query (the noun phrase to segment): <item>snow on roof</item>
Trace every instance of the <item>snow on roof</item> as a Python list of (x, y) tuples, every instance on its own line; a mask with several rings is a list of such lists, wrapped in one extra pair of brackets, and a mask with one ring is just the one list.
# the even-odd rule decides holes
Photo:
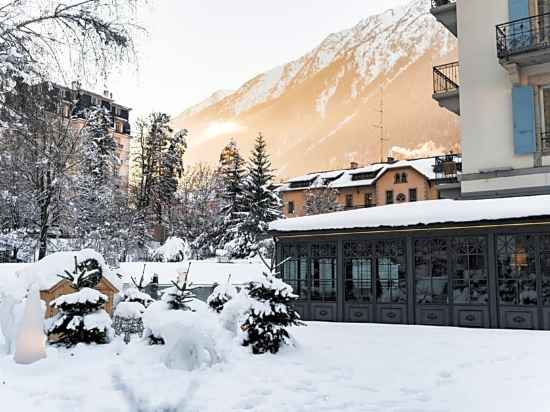
[[(377, 163), (354, 169), (345, 169), (323, 172), (312, 173), (290, 179), (277, 190), (280, 192), (299, 190), (303, 190), (303, 187), (295, 188), (290, 187), (291, 183), (310, 181), (314, 181), (310, 187), (318, 187), (325, 184), (324, 179), (335, 179), (327, 185), (333, 188), (341, 188), (371, 185), (387, 171), (398, 168), (411, 167), (428, 179), (433, 181), (436, 177), (434, 171), (435, 161), (434, 157), (409, 160), (400, 160), (393, 163)], [(371, 179), (353, 180), (353, 176), (357, 174), (375, 172), (379, 170), (379, 173)]]
[(26, 265), (15, 272), (16, 276), (23, 281), (26, 286), (30, 286), (31, 284), (36, 282), (41, 290), (47, 290), (54, 286), (62, 280), (58, 275), (65, 273), (65, 270), (73, 272), (75, 255), (79, 263), (87, 259), (96, 259), (102, 268), (103, 276), (118, 289), (121, 289), (120, 281), (109, 266), (105, 262), (103, 256), (97, 252), (91, 249), (86, 249), (79, 251), (74, 251), (58, 252), (47, 256), (35, 263)]
[(311, 173), (313, 174), (309, 174), (292, 178), (287, 181), (287, 183), (291, 183), (302, 182), (311, 181), (317, 178), (320, 175), (317, 173)]
[(294, 232), (320, 230), (351, 229), (386, 227), (402, 227), (426, 224), (459, 223), (506, 219), (537, 217), (550, 217), (550, 195), (539, 196), (476, 200), (438, 200), (415, 202), (382, 206), (320, 215), (278, 220), (270, 224), (270, 230), (277, 232)]

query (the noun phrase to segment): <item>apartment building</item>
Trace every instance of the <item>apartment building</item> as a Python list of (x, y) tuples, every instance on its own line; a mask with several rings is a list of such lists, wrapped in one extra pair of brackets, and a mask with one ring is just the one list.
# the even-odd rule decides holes
[(71, 119), (72, 124), (76, 127), (81, 127), (85, 124), (84, 113), (85, 109), (97, 107), (104, 107), (111, 115), (111, 129), (114, 137), (117, 143), (117, 154), (119, 161), (117, 183), (121, 190), (128, 190), (129, 175), (130, 153), (131, 129), (129, 118), (131, 108), (122, 105), (114, 101), (112, 93), (106, 90), (101, 94), (82, 89), (76, 81), (70, 88), (58, 85), (54, 85), (51, 89), (50, 93), (58, 98), (64, 103), (62, 108), (64, 116)]
[(348, 169), (318, 172), (311, 173), (290, 179), (278, 189), (284, 205), (284, 213), (286, 217), (297, 217), (304, 216), (304, 206), (308, 193), (329, 188), (335, 190), (337, 202), (342, 210), (358, 209), (397, 203), (412, 202), (437, 199), (442, 197), (449, 198), (458, 197), (458, 178), (461, 168), (460, 155), (449, 155), (445, 156), (398, 161), (390, 158), (386, 162), (373, 164), (360, 168), (356, 163), (352, 163)]
[(464, 199), (544, 194), (550, 193), (550, 0), (432, 0), (432, 14), (458, 38), (459, 61), (440, 66), (434, 67), (434, 97), (441, 105), (460, 116), (463, 163), (463, 173), (461, 177), (461, 192)]

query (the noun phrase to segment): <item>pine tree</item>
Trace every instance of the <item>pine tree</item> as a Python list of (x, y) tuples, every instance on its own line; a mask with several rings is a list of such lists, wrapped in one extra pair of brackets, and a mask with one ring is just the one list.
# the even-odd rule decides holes
[[(167, 310), (180, 311), (189, 311), (194, 312), (194, 309), (189, 305), (196, 297), (190, 289), (191, 284), (188, 281), (189, 268), (185, 275), (182, 283), (172, 281), (173, 286), (165, 290), (161, 299), (167, 306)], [(149, 343), (152, 345), (164, 344), (165, 342), (161, 336), (157, 336), (149, 329), (147, 332)]]
[(134, 161), (135, 166), (132, 181), (131, 191), (133, 198), (133, 202), (140, 214), (145, 226), (158, 225), (164, 225), (169, 221), (168, 214), (174, 201), (179, 179), (183, 172), (183, 155), (186, 149), (186, 141), (187, 131), (183, 130), (175, 133), (170, 126), (170, 116), (163, 113), (152, 113), (145, 119), (140, 119), (138, 123), (138, 131), (137, 141), (138, 149)]
[(245, 238), (246, 242), (243, 242), (240, 253), (241, 257), (249, 255), (257, 249), (257, 243), (264, 238), (265, 238), (269, 223), (282, 217), (281, 207), (281, 203), (279, 198), (272, 188), (273, 176), (273, 172), (270, 159), (267, 151), (265, 139), (259, 133), (247, 169), (247, 175), (243, 185), (243, 200), (245, 207), (245, 215), (243, 220), (238, 228), (238, 232)]
[(236, 289), (231, 283), (231, 276), (229, 276), (227, 282), (224, 284), (217, 285), (214, 289), (211, 295), (207, 298), (207, 303), (212, 310), (218, 313), (221, 313), (223, 309), (225, 304), (231, 300), (237, 293)]
[(79, 264), (75, 259), (75, 270), (71, 273), (66, 271), (65, 275), (59, 276), (71, 282), (72, 287), (78, 292), (61, 296), (51, 302), (50, 305), (59, 311), (47, 333), (56, 344), (62, 344), (68, 347), (74, 346), (78, 343), (94, 343), (101, 344), (108, 343), (111, 333), (111, 318), (103, 308), (109, 298), (95, 289), (102, 276), (101, 269), (96, 259), (89, 259)]
[(338, 201), (338, 197), (339, 193), (337, 189), (326, 187), (320, 187), (318, 188), (310, 188), (306, 191), (304, 205), (304, 215), (315, 215), (340, 211), (342, 208)]
[(293, 326), (299, 326), (303, 325), (298, 314), (291, 305), (298, 297), (293, 294), (292, 287), (288, 285), (271, 273), (265, 273), (259, 281), (249, 283), (247, 290), (249, 296), (253, 301), (246, 320), (241, 328), (246, 333), (246, 337), (243, 343), (244, 346), (251, 346), (253, 354), (261, 354), (269, 352), (276, 354), (282, 345), (289, 342), (290, 336), (286, 328)]
[(75, 203), (75, 229), (77, 236), (81, 239), (83, 248), (93, 248), (100, 251), (112, 261), (117, 260), (120, 241), (124, 231), (120, 214), (120, 204), (123, 200), (119, 198), (120, 192), (117, 185), (117, 172), (119, 161), (117, 154), (117, 144), (111, 129), (112, 116), (104, 107), (91, 110), (84, 114), (87, 119), (82, 132), (83, 136), (79, 174), (75, 177), (77, 190), (77, 199)]
[[(243, 192), (243, 183), (245, 172), (245, 162), (239, 152), (235, 142), (232, 139), (229, 144), (225, 147), (220, 160), (220, 172), (223, 185), (221, 196), (224, 205), (222, 208), (223, 221), (221, 227), (221, 231), (219, 245), (222, 248), (231, 243), (249, 243), (242, 236), (247, 234), (241, 231), (243, 225), (246, 221), (248, 217), (248, 213)], [(236, 254), (241, 255), (242, 251)]]

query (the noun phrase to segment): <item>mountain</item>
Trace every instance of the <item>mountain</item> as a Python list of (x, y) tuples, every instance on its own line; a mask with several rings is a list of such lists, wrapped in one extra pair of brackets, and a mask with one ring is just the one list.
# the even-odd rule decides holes
[(235, 91), (218, 93), (174, 118), (173, 123), (175, 128), (187, 128), (190, 132), (189, 149), (185, 159), (188, 164), (203, 161), (215, 164), (223, 147), (231, 137), (235, 138), (243, 155), (248, 153), (259, 130), (266, 137), (273, 162), (281, 179), (308, 171), (342, 167), (353, 161), (364, 163), (379, 160), (381, 152), (380, 129), (374, 126), (381, 124), (381, 110), (384, 118), (384, 155), (390, 150), (403, 157), (446, 151), (458, 143), (458, 118), (432, 101), (432, 66), (457, 59), (456, 40), (429, 12), (430, 0), (414, 0), (408, 5), (366, 18), (350, 29), (331, 34), (317, 47), (298, 59), (256, 76)]

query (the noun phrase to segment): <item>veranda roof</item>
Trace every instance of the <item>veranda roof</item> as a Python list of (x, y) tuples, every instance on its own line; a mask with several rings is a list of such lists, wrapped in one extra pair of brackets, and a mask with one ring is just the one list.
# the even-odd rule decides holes
[(494, 199), (472, 200), (437, 200), (405, 203), (339, 212), (321, 215), (278, 220), (270, 224), (270, 232), (292, 232), (315, 231), (346, 229), (370, 229), (382, 227), (404, 227), (435, 224), (446, 224), (542, 217), (548, 217), (550, 222), (550, 195)]

